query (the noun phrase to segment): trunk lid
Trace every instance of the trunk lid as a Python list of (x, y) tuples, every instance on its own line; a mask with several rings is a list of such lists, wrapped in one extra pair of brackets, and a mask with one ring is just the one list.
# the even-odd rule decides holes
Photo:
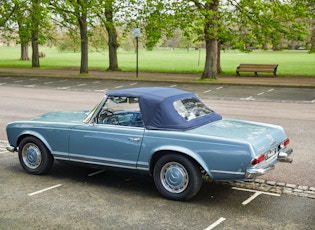
[(221, 119), (223, 120), (216, 121), (200, 127), (189, 131), (190, 132), (202, 135), (212, 136), (226, 139), (236, 141), (246, 142), (250, 144), (255, 151), (256, 156), (269, 150), (276, 147), (286, 139), (286, 135), (282, 127), (275, 125), (268, 124), (255, 122), (246, 121), (231, 119)]

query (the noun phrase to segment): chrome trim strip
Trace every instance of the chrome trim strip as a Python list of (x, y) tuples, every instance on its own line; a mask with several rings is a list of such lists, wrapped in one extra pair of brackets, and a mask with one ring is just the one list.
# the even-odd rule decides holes
[(77, 162), (90, 164), (99, 165), (112, 167), (116, 167), (130, 169), (138, 169), (135, 167), (122, 165), (114, 164), (103, 163), (101, 162), (88, 161), (76, 159), (71, 159), (68, 161), (73, 162)]
[(245, 175), (245, 172), (239, 172), (227, 171), (215, 170), (211, 170), (212, 173), (216, 173), (229, 174), (241, 175)]
[(110, 158), (96, 157), (89, 156), (85, 155), (75, 154), (69, 154), (69, 156), (70, 160), (74, 160), (74, 158), (79, 158), (86, 159), (97, 160), (110, 162), (114, 162), (128, 164), (132, 164), (136, 165), (136, 161), (131, 161), (115, 159)]

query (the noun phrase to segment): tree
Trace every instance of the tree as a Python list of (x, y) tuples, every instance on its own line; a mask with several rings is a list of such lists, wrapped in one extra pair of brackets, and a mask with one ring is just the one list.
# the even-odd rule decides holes
[(307, 4), (308, 7), (307, 7), (309, 15), (309, 19), (310, 35), (310, 53), (315, 53), (315, 0), (309, 0), (304, 3)]
[(55, 19), (60, 26), (69, 28), (73, 29), (73, 27), (78, 27), (80, 32), (81, 61), (80, 66), (80, 73), (88, 73), (88, 17), (90, 16), (91, 8), (94, 2), (87, 0), (72, 0), (68, 1), (50, 0), (50, 6), (54, 14), (60, 16)]
[(7, 22), (9, 20), (16, 10), (16, 5), (12, 4), (10, 1), (2, 0), (0, 2), (0, 28), (3, 27), (5, 27), (5, 25)]
[[(4, 12), (7, 12), (4, 15), (5, 20), (3, 20), (4, 31), (8, 31), (10, 35), (18, 41), (21, 45), (21, 55), (20, 60), (29, 60), (28, 53), (28, 46), (29, 42), (32, 42), (32, 67), (38, 67), (40, 66), (39, 62), (38, 47), (39, 44), (43, 44), (47, 38), (49, 38), (49, 34), (50, 25), (49, 20), (45, 6), (46, 1), (34, 0), (8, 0), (4, 6)], [(18, 38), (15, 36), (18, 35)]]
[[(206, 56), (204, 69), (201, 78), (216, 78), (221, 69), (220, 64), (220, 53), (219, 47), (227, 41), (232, 43), (243, 50), (249, 50), (254, 46), (267, 42), (278, 43), (280, 38), (285, 37), (300, 37), (301, 40), (305, 34), (305, 23), (294, 19), (304, 17), (305, 7), (297, 0), (280, 1), (250, 0), (229, 0), (225, 1), (215, 0), (166, 0), (162, 1), (152, 0), (147, 0), (146, 4), (151, 7), (141, 15), (147, 20), (146, 25), (154, 25), (154, 29), (149, 31), (146, 26), (146, 33), (152, 35), (146, 37), (153, 43), (161, 37), (161, 33), (166, 33), (175, 28), (173, 22), (183, 30), (193, 30), (198, 36), (203, 35), (203, 39), (206, 45)], [(175, 20), (159, 20), (164, 17), (177, 19)], [(143, 1), (138, 0), (138, 4)]]
[(118, 63), (117, 50), (119, 46), (117, 39), (117, 33), (114, 20), (115, 12), (115, 0), (99, 0), (99, 5), (101, 6), (97, 12), (97, 14), (100, 20), (105, 27), (108, 34), (108, 39), (109, 61), (109, 66), (107, 70), (114, 71), (120, 70), (118, 66)]
[(206, 45), (206, 57), (204, 69), (201, 78), (216, 78), (218, 70), (218, 64), (217, 66), (218, 56), (218, 36), (219, 28), (218, 22), (219, 16), (218, 12), (219, 8), (219, 0), (215, 0), (211, 1), (207, 1), (203, 4), (198, 1), (193, 1), (195, 5), (204, 18), (204, 38)]
[[(20, 60), (29, 60), (28, 51), (28, 43), (30, 40), (30, 34), (29, 30), (30, 26), (26, 12), (27, 12), (27, 8), (25, 2), (15, 1), (16, 2), (10, 1), (6, 1), (3, 6), (1, 16), (2, 14), (1, 21), (1, 27), (3, 27), (2, 33), (5, 38), (9, 40), (13, 39), (18, 41), (21, 45), (21, 51)], [(18, 35), (18, 38), (15, 36)]]
[(32, 67), (40, 67), (39, 56), (39, 46), (38, 48), (39, 42), (39, 26), (41, 18), (41, 11), (40, 0), (32, 0), (31, 3), (31, 24), (32, 22), (31, 30), (31, 34), (32, 54)]

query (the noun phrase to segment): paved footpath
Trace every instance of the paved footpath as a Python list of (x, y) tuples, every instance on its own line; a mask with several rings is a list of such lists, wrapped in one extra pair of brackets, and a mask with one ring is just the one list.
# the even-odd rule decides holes
[(205, 84), (224, 84), (247, 85), (261, 85), (294, 87), (308, 87), (315, 88), (315, 72), (313, 77), (273, 77), (273, 75), (268, 74), (256, 77), (251, 73), (247, 73), (240, 77), (234, 76), (218, 76), (218, 78), (213, 80), (200, 80), (200, 74), (185, 74), (163, 73), (140, 72), (137, 78), (135, 72), (107, 71), (92, 70), (87, 74), (79, 74), (79, 69), (51, 69), (29, 68), (0, 68), (0, 76), (13, 76), (56, 77), (70, 77), (98, 79), (128, 80), (151, 81), (183, 82)]

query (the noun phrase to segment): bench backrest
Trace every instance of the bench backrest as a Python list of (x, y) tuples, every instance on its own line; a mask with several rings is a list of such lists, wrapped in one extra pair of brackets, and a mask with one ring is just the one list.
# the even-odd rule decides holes
[(276, 64), (241, 64), (237, 67), (240, 68), (276, 68), (279, 66)]

